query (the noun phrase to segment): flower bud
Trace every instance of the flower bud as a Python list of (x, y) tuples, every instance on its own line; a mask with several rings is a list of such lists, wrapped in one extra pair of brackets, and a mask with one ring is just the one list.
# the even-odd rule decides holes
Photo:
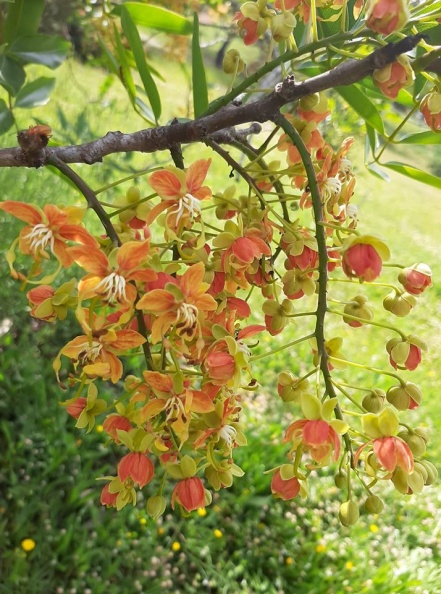
[(402, 29), (408, 21), (410, 16), (408, 0), (370, 0), (366, 10), (366, 25), (373, 31), (384, 35), (388, 35)]
[(398, 435), (402, 440), (406, 442), (415, 457), (420, 457), (424, 454), (426, 449), (427, 437), (424, 432), (418, 432), (418, 429), (413, 432), (406, 429), (399, 432)]
[(386, 394), (383, 390), (378, 389), (374, 389), (365, 395), (362, 401), (362, 407), (368, 412), (376, 414), (381, 411), (384, 407), (384, 403)]
[(397, 467), (393, 473), (391, 480), (394, 486), (400, 493), (405, 494), (409, 494), (408, 475), (401, 467)]
[(345, 242), (343, 246), (345, 248), (342, 254), (342, 267), (345, 274), (350, 278), (359, 278), (361, 282), (366, 281), (371, 282), (377, 278), (380, 274), (382, 269), (382, 261), (390, 257), (390, 253), (385, 243), (373, 236), (360, 236), (348, 238)]
[(154, 495), (147, 500), (147, 504), (146, 506), (147, 512), (152, 519), (157, 520), (161, 516), (162, 516), (166, 508), (166, 500), (163, 496), (159, 495)]
[(436, 132), (441, 130), (441, 93), (434, 91), (427, 94), (422, 100), (420, 104), (420, 110), (427, 124), (432, 130)]
[(385, 297), (383, 301), (383, 306), (385, 309), (398, 317), (404, 317), (408, 315), (412, 309), (417, 303), (417, 299), (412, 295), (406, 292), (402, 293), (398, 293), (395, 289)]
[(408, 57), (404, 55), (400, 55), (396, 61), (380, 69), (375, 70), (373, 74), (373, 82), (381, 91), (385, 96), (391, 99), (395, 99), (397, 96), (401, 88), (411, 86), (414, 79), (414, 74)]
[[(369, 321), (373, 319), (373, 312), (371, 308), (367, 305), (367, 298), (362, 295), (356, 295), (344, 308), (344, 313), (348, 316), (352, 316), (360, 318), (364, 320)], [(361, 327), (363, 324), (363, 322), (358, 320), (353, 320), (349, 317), (343, 316), (343, 321), (352, 327)]]
[(296, 23), (296, 18), (293, 13), (289, 12), (284, 12), (275, 16), (271, 20), (271, 30), (274, 41), (278, 43), (285, 40), (289, 38), (293, 30)]
[(386, 349), (389, 354), (391, 365), (396, 369), (405, 369), (413, 371), (417, 368), (421, 361), (421, 351), (427, 349), (425, 343), (416, 337), (409, 334), (405, 339), (401, 338), (390, 339), (386, 345)]
[(126, 193), (126, 197), (127, 201), (129, 204), (137, 202), (141, 199), (141, 194), (139, 189), (135, 186), (131, 186), (127, 191)]
[(365, 510), (369, 513), (379, 514), (383, 511), (384, 507), (384, 503), (383, 502), (378, 496), (374, 495), (369, 495), (366, 499), (364, 504)]
[(437, 481), (438, 475), (438, 471), (436, 467), (431, 462), (427, 460), (424, 460), (419, 463), (426, 469), (427, 473), (427, 477), (424, 484), (428, 486), (433, 484)]
[(245, 63), (241, 58), (239, 51), (235, 49), (229, 49), (225, 54), (222, 65), (224, 72), (228, 74), (232, 74), (234, 73), (239, 74), (243, 71), (245, 67)]
[(410, 382), (406, 382), (405, 385), (394, 386), (389, 389), (386, 396), (389, 403), (399, 410), (412, 410), (418, 407), (422, 400), (422, 393), (418, 386)]
[(334, 477), (334, 482), (337, 488), (339, 489), (343, 489), (347, 487), (348, 485), (348, 477), (347, 473), (343, 470), (339, 470)]
[(281, 372), (278, 377), (278, 383), (277, 387), (279, 395), (284, 402), (299, 402), (303, 394), (308, 392), (309, 388), (309, 383), (307, 379), (299, 381), (299, 379), (295, 377), (290, 373), (286, 372)]
[(398, 280), (404, 287), (407, 292), (413, 295), (420, 295), (426, 288), (431, 286), (432, 282), (431, 278), (432, 274), (431, 269), (425, 264), (419, 263), (403, 269), (398, 276)]
[(354, 501), (350, 500), (343, 503), (340, 507), (339, 514), (339, 518), (342, 525), (348, 527), (354, 525), (358, 521), (359, 515), (359, 509), (357, 505)]

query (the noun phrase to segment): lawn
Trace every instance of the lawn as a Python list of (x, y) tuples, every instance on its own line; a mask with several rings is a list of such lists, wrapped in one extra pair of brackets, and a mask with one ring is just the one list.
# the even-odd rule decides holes
[[(9, 278), (5, 259), (0, 260), (2, 317), (15, 323), (0, 339), (0, 446), (3, 453), (0, 468), (0, 594), (105, 594), (159, 593), (268, 594), (342, 594), (348, 592), (386, 594), (441, 594), (441, 494), (436, 484), (419, 496), (403, 497), (389, 487), (383, 493), (387, 511), (380, 515), (363, 514), (354, 528), (343, 528), (338, 521), (340, 494), (333, 481), (334, 468), (312, 482), (310, 497), (285, 504), (269, 496), (270, 477), (264, 471), (284, 462), (285, 448), (279, 441), (295, 409), (280, 403), (275, 390), (276, 375), (285, 368), (297, 372), (305, 368), (309, 353), (305, 347), (294, 357), (291, 350), (255, 363), (255, 376), (262, 381), (260, 390), (244, 399), (249, 447), (238, 450), (237, 462), (246, 472), (245, 477), (217, 495), (212, 506), (185, 519), (172, 512), (156, 523), (148, 517), (142, 498), (137, 507), (117, 512), (99, 506), (100, 483), (94, 481), (114, 467), (115, 456), (99, 426), (88, 436), (79, 433), (58, 403), (60, 397), (49, 361), (75, 331), (72, 327), (39, 330), (25, 315), (26, 300)], [(424, 401), (416, 416), (430, 434), (429, 456), (434, 462), (441, 458), (441, 446), (436, 442), (441, 426), (438, 392), (440, 382), (441, 264), (438, 258), (441, 212), (438, 207), (439, 191), (392, 173), (390, 184), (375, 178), (364, 169), (362, 145), (357, 142), (351, 154), (357, 174), (357, 203), (360, 209), (360, 229), (387, 237), (392, 251), (391, 262), (410, 264), (424, 260), (434, 272), (434, 286), (420, 302), (414, 316), (403, 321), (406, 333), (422, 333), (430, 348), (421, 368), (408, 377), (423, 388)], [(131, 111), (122, 89), (103, 72), (69, 61), (61, 67), (53, 99), (47, 107), (19, 113), (19, 127), (25, 128), (38, 120), (51, 125), (55, 144), (84, 143), (111, 130), (134, 131), (144, 125)], [(82, 198), (63, 180), (48, 170), (6, 170), (2, 171), (2, 198), (35, 202), (80, 203)], [(123, 185), (109, 188), (99, 196), (111, 203), (134, 181), (143, 187), (139, 170), (168, 162), (166, 153), (155, 155), (124, 155), (107, 158), (102, 165), (74, 167), (95, 190), (122, 178), (133, 177)], [(363, 327), (357, 335), (340, 327), (348, 353), (374, 363), (386, 360), (384, 338)], [(219, 192), (232, 182), (229, 169), (214, 155), (208, 184)], [(0, 214), (2, 252), (10, 245), (20, 226)], [(186, 73), (177, 63), (169, 62), (162, 86), (185, 81)], [(181, 103), (164, 119), (187, 116), (188, 96), (183, 92)], [(256, 353), (279, 346), (279, 337), (263, 337)], [(407, 157), (415, 165), (430, 157), (431, 146)], [(187, 163), (201, 156), (201, 146), (185, 149)], [(31, 538), (37, 546), (26, 552), (20, 543)], [(224, 81), (212, 73), (213, 92)], [(304, 330), (301, 321), (292, 330), (293, 339)], [(3, 146), (13, 145), (13, 136), (2, 137)], [(384, 289), (372, 287), (373, 295), (384, 295)], [(372, 382), (360, 372), (355, 381)]]

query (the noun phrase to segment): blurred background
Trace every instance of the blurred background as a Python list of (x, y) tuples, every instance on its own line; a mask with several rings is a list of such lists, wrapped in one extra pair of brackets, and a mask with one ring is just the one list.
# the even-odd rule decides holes
[[(235, 461), (246, 473), (231, 489), (216, 493), (212, 506), (185, 519), (170, 513), (156, 523), (148, 517), (142, 496), (137, 506), (118, 512), (100, 507), (101, 484), (95, 478), (113, 473), (117, 458), (98, 424), (88, 436), (77, 430), (58, 402), (64, 398), (55, 380), (51, 362), (61, 347), (78, 332), (73, 316), (60, 325), (45, 325), (29, 317), (26, 295), (10, 277), (5, 257), (0, 259), (0, 594), (93, 594), (178, 593), (246, 594), (441, 593), (441, 493), (438, 485), (425, 489), (422, 495), (402, 496), (387, 484), (381, 493), (387, 507), (380, 517), (365, 513), (352, 529), (341, 527), (338, 518), (340, 494), (333, 481), (335, 469), (325, 469), (320, 477), (311, 480), (310, 497), (285, 503), (270, 497), (270, 475), (263, 472), (284, 462), (286, 449), (280, 440), (296, 410), (277, 398), (276, 375), (284, 369), (300, 375), (309, 356), (308, 347), (254, 362), (254, 373), (261, 385), (257, 392), (244, 394), (245, 424), (249, 447), (239, 449)], [(362, 123), (330, 92), (332, 120), (325, 122), (325, 138), (336, 148), (347, 135), (358, 138), (350, 154), (357, 177), (356, 202), (360, 210), (360, 229), (386, 237), (393, 255), (391, 261), (408, 265), (422, 261), (432, 267), (434, 283), (405, 324), (404, 332), (419, 334), (430, 346), (422, 366), (408, 378), (421, 387), (424, 397), (420, 410), (409, 412), (410, 424), (425, 427), (429, 435), (428, 457), (437, 464), (440, 459), (441, 285), (439, 190), (391, 173), (389, 183), (371, 175), (363, 165)], [(100, 13), (100, 2), (47, 1), (43, 21), (43, 32), (56, 33), (72, 41), (72, 53), (57, 71), (55, 88), (47, 105), (15, 111), (19, 130), (39, 122), (52, 126), (54, 144), (77, 144), (98, 138), (110, 130), (135, 131), (147, 125), (132, 109), (122, 84), (109, 73), (96, 31)], [(164, 122), (173, 117), (191, 117), (191, 99), (188, 38), (167, 36), (146, 30), (144, 39), (152, 65), (161, 65), (156, 80), (163, 97), (171, 98), (164, 106)], [(1, 199), (36, 203), (82, 204), (81, 196), (63, 179), (47, 168), (28, 170), (1, 169)], [(211, 99), (224, 93), (230, 82), (219, 66), (225, 47), (243, 47), (228, 28), (235, 5), (211, 2), (202, 11), (204, 54)], [(120, 154), (106, 158), (103, 164), (74, 166), (94, 190), (152, 165), (168, 163), (168, 153), (149, 155)], [(343, 330), (347, 357), (353, 351), (361, 352), (373, 367), (387, 361), (384, 345), (387, 338), (362, 327), (359, 334)], [(240, 181), (230, 179), (228, 167), (201, 145), (184, 149), (186, 163), (205, 154), (214, 158), (207, 182), (215, 192)], [(388, 154), (441, 175), (441, 152), (430, 147), (412, 147)], [(21, 228), (20, 222), (0, 212), (0, 252), (5, 253)], [(133, 182), (146, 192), (146, 178), (140, 176), (101, 195), (106, 202), (116, 202)], [(303, 328), (293, 324), (290, 336), (261, 338), (260, 352), (276, 347), (278, 341), (293, 340)], [(245, 51), (251, 69), (262, 63), (259, 46)], [(166, 4), (175, 10), (197, 8), (199, 4), (172, 0)], [(0, 136), (0, 147), (15, 146), (15, 134)], [(44, 74), (45, 69), (37, 65), (27, 68), (30, 79)], [(385, 292), (376, 288), (372, 295), (378, 299)], [(98, 223), (90, 215), (89, 223), (99, 231)], [(395, 271), (384, 274), (393, 283)], [(363, 383), (362, 370), (354, 380)], [(101, 21), (101, 34), (105, 39), (106, 29)], [(135, 360), (127, 362), (135, 370)]]

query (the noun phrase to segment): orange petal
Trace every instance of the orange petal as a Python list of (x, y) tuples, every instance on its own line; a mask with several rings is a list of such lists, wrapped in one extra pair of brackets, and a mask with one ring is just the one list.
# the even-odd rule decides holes
[(186, 297), (192, 294), (196, 293), (202, 282), (205, 274), (205, 266), (203, 262), (198, 262), (198, 263), (189, 267), (179, 279), (179, 283), (183, 293)]
[(149, 240), (141, 242), (133, 241), (125, 243), (119, 249), (116, 257), (120, 271), (129, 271), (140, 266), (147, 258), (149, 253)]
[(42, 222), (43, 216), (43, 212), (37, 207), (33, 205), (21, 202), (8, 200), (0, 203), (0, 209), (1, 209), (17, 218), (26, 222), (33, 226)]
[(127, 329), (123, 330), (116, 331), (117, 339), (112, 342), (110, 346), (114, 349), (118, 351), (124, 351), (130, 349), (135, 348), (146, 342), (146, 338), (134, 330)]
[(136, 305), (136, 309), (141, 309), (150, 313), (160, 314), (168, 311), (176, 307), (175, 297), (169, 292), (163, 289), (154, 289), (143, 296)]
[(182, 181), (178, 175), (180, 175), (171, 170), (164, 169), (153, 173), (149, 178), (149, 184), (156, 193), (163, 198), (178, 198), (183, 187)]
[(85, 229), (78, 225), (70, 224), (66, 224), (61, 227), (59, 232), (62, 237), (67, 240), (74, 241), (77, 243), (87, 246), (94, 247), (98, 248), (98, 243), (94, 237)]
[(91, 250), (90, 247), (82, 246), (75, 246), (68, 249), (70, 255), (76, 263), (90, 273), (103, 277), (107, 276), (110, 272), (108, 261), (104, 253), (98, 249)]
[(195, 197), (197, 197), (195, 194), (201, 187), (204, 181), (211, 163), (211, 158), (209, 159), (201, 159), (194, 162), (188, 169), (186, 175), (186, 179), (188, 191)]
[(193, 392), (193, 396), (191, 406), (191, 411), (198, 413), (205, 413), (210, 412), (214, 410), (214, 406), (212, 400), (208, 395), (201, 391), (195, 390)]
[(46, 204), (43, 208), (44, 214), (45, 214), (49, 224), (52, 227), (61, 227), (67, 223), (68, 218), (66, 213), (61, 210), (56, 206), (51, 204)]
[(167, 393), (172, 392), (173, 388), (173, 382), (170, 376), (162, 373), (151, 371), (144, 371), (143, 376), (146, 382), (152, 389), (160, 392)]

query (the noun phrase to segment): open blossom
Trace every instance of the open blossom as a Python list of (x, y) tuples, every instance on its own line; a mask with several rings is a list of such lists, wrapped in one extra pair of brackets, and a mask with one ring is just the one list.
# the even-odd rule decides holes
[[(284, 114), (284, 116), (295, 128), (300, 135), (304, 143), (310, 152), (314, 149), (318, 149), (324, 145), (324, 140), (317, 127), (317, 123), (313, 120), (309, 121), (304, 121), (295, 117), (290, 114)], [(299, 152), (290, 139), (285, 133), (280, 136), (278, 143), (278, 149), (281, 151), (287, 151), (287, 160), (289, 165), (293, 165), (301, 163), (302, 159)]]
[(389, 35), (402, 29), (410, 18), (409, 7), (409, 0), (369, 0), (366, 11), (366, 25), (373, 31), (385, 35)]
[(29, 224), (21, 230), (19, 237), (19, 248), (21, 253), (32, 256), (35, 260), (48, 259), (51, 252), (64, 268), (73, 264), (73, 258), (69, 251), (67, 242), (73, 242), (78, 243), (90, 249), (96, 248), (98, 244), (94, 237), (83, 227), (79, 224), (84, 211), (76, 208), (69, 208), (61, 209), (54, 205), (46, 204), (42, 209), (31, 204), (8, 200), (0, 203), (0, 209)]
[(78, 292), (81, 299), (88, 299), (94, 297), (99, 297), (106, 303), (129, 307), (134, 303), (137, 295), (136, 287), (129, 281), (140, 281), (147, 282), (156, 279), (156, 273), (145, 265), (149, 256), (149, 240), (145, 241), (134, 241), (128, 242), (114, 249), (108, 257), (99, 249), (92, 250), (79, 246), (70, 249), (70, 254), (77, 264), (84, 268), (89, 273), (79, 281)]
[(152, 208), (147, 218), (147, 224), (153, 222), (161, 212), (167, 211), (165, 222), (166, 228), (178, 234), (185, 228), (190, 228), (194, 220), (200, 218), (201, 212), (200, 201), (211, 197), (211, 189), (207, 186), (202, 186), (211, 163), (211, 159), (202, 159), (194, 162), (186, 171), (170, 166), (162, 170), (154, 172), (149, 178), (149, 184), (162, 199), (160, 203)]
[(172, 332), (183, 338), (184, 341), (191, 341), (196, 337), (201, 338), (201, 325), (208, 313), (217, 310), (217, 304), (214, 298), (206, 293), (210, 285), (203, 281), (206, 269), (202, 261), (187, 268), (183, 275), (175, 278), (173, 282), (167, 283), (163, 289), (153, 289), (146, 293), (136, 304), (136, 308), (155, 316), (152, 328), (152, 339), (153, 345), (163, 338), (165, 334)]

